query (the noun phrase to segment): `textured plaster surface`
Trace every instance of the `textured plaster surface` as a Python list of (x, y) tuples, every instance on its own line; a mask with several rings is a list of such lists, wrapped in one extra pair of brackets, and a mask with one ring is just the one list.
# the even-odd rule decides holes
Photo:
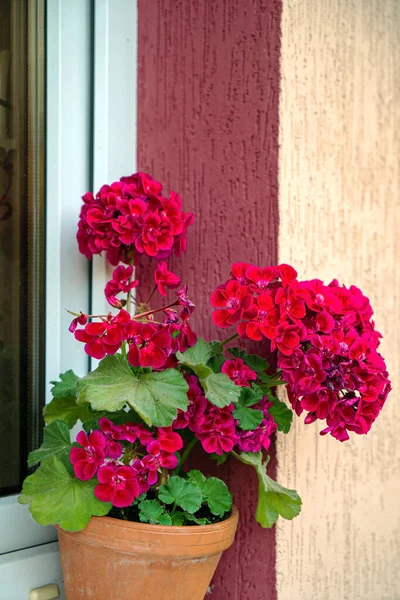
[(329, 436), (323, 438), (318, 435), (321, 424), (304, 426), (300, 417), (290, 435), (278, 437), (279, 480), (298, 489), (304, 501), (302, 515), (291, 523), (282, 521), (277, 528), (277, 565), (278, 599), (283, 600), (398, 600), (400, 596), (400, 445), (398, 431), (400, 412), (399, 394), (400, 340), (398, 322), (400, 283), (399, 261), (400, 255), (399, 231), (400, 227), (399, 182), (400, 3), (396, 0), (286, 0), (283, 4), (281, 74), (279, 186), (279, 258), (296, 266), (302, 278), (319, 277), (328, 282), (338, 275), (343, 283), (358, 285), (370, 298), (375, 311), (377, 328), (385, 335), (381, 350), (387, 361), (394, 388), (382, 413), (368, 436), (353, 436), (350, 442), (341, 444)]
[[(216, 337), (208, 299), (215, 286), (227, 278), (232, 262), (242, 260), (265, 264), (275, 263), (277, 258), (278, 207), (277, 198), (280, 1), (270, 0), (139, 0), (138, 166), (182, 194), (185, 210), (193, 210), (197, 219), (188, 236), (188, 252), (183, 258), (173, 261), (174, 270), (187, 282), (197, 305), (196, 330), (207, 339)], [(240, 525), (235, 545), (224, 556), (217, 571), (209, 598), (217, 600), (271, 600), (275, 598), (275, 531), (264, 531), (253, 521), (257, 492), (256, 479), (248, 468), (237, 464), (223, 468), (224, 476), (233, 490), (235, 501), (240, 511)], [(230, 333), (222, 331), (223, 338)]]

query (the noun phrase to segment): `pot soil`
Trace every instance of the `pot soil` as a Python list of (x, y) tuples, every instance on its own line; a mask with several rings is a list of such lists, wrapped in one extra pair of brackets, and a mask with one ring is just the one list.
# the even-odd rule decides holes
[(68, 532), (57, 527), (60, 547), (66, 597), (69, 600), (203, 600), (222, 553), (233, 543), (238, 521), (238, 510), (233, 508), (231, 517), (221, 522), (203, 526), (163, 526), (124, 521), (108, 517), (93, 517), (85, 529), (78, 532)]

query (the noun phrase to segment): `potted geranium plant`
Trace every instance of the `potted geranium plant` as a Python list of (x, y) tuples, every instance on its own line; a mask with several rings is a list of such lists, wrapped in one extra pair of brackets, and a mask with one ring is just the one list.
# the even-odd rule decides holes
[[(233, 264), (229, 278), (210, 294), (215, 326), (230, 329), (225, 340), (208, 342), (197, 337), (189, 322), (195, 307), (179, 277), (170, 270), (165, 259), (186, 250), (186, 233), (194, 215), (183, 212), (180, 196), (173, 192), (164, 198), (161, 185), (145, 173), (137, 173), (85, 196), (78, 227), (79, 250), (89, 259), (104, 252), (115, 269), (104, 290), (111, 312), (100, 315), (74, 314), (70, 330), (88, 355), (101, 362), (90, 374), (80, 378), (71, 371), (62, 374), (52, 389), (54, 400), (43, 409), (46, 425), (42, 447), (30, 454), (29, 466), (41, 465), (25, 479), (20, 502), (29, 505), (33, 518), (42, 525), (55, 524), (58, 529), (67, 598), (196, 600), (203, 598), (222, 551), (233, 542), (238, 516), (225, 482), (188, 467), (188, 457), (195, 444), (220, 463), (230, 457), (256, 468), (259, 484), (259, 500), (255, 517), (261, 527), (272, 527), (279, 515), (289, 520), (298, 515), (302, 504), (299, 495), (275, 482), (266, 473), (271, 436), (278, 430), (288, 434), (293, 414), (306, 413), (305, 422), (327, 421), (322, 432), (345, 442), (350, 433), (366, 434), (383, 406), (391, 386), (383, 359), (377, 351), (380, 335), (375, 331), (370, 303), (358, 288), (340, 286), (336, 280), (326, 286), (319, 280), (299, 281), (291, 265), (260, 267), (241, 262)], [(140, 296), (140, 258), (143, 254), (155, 259), (154, 288), (148, 299)], [(265, 358), (233, 345), (233, 339), (268, 340), (276, 368), (271, 371)], [(286, 385), (290, 406), (276, 397), (275, 387)], [(71, 442), (69, 430), (79, 421), (83, 428)], [(172, 301), (165, 301), (168, 288), (176, 290)], [(156, 309), (148, 303), (157, 295)]]

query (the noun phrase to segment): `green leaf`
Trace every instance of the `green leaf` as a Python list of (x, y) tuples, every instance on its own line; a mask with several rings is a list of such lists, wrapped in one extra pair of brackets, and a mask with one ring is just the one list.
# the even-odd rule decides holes
[(211, 512), (215, 515), (221, 516), (231, 508), (232, 504), (232, 497), (225, 483), (221, 479), (214, 477), (207, 478), (198, 470), (192, 470), (187, 473), (188, 480), (196, 484), (203, 495), (203, 501), (206, 501), (209, 506)]
[(210, 360), (208, 361), (207, 365), (210, 369), (216, 373), (220, 373), (221, 371), (222, 366), (226, 360), (224, 356), (221, 354), (217, 354), (219, 355), (212, 356)]
[[(139, 517), (140, 521), (153, 524), (161, 524), (160, 519), (162, 518), (164, 511), (163, 507), (158, 500), (154, 499), (155, 500), (142, 500), (139, 505)], [(163, 523), (166, 524), (171, 524), (171, 519), (168, 515), (164, 515), (169, 517), (169, 523)]]
[(263, 374), (269, 366), (266, 360), (254, 354), (245, 354), (243, 359), (246, 364), (254, 371), (258, 374)]
[(78, 420), (84, 422), (93, 418), (93, 414), (90, 410), (88, 405), (78, 405), (75, 396), (65, 396), (63, 397), (56, 397), (48, 404), (44, 408), (43, 412), (45, 423), (49, 424), (58, 419), (67, 423), (70, 429), (75, 425)]
[(76, 396), (76, 387), (79, 377), (71, 370), (67, 370), (64, 374), (60, 374), (60, 381), (50, 381), (53, 385), (51, 392), (54, 398), (61, 398), (69, 396)]
[(196, 484), (202, 493), (207, 480), (206, 478), (201, 471), (194, 469), (187, 472), (187, 476), (188, 480)]
[(87, 524), (92, 516), (105, 516), (112, 507), (111, 503), (102, 502), (95, 497), (94, 488), (98, 482), (95, 478), (88, 481), (82, 481), (69, 474), (61, 461), (55, 456), (51, 456), (31, 475), (26, 478), (23, 486), (22, 493), (18, 500), (22, 504), (30, 504), (30, 511), (35, 521), (41, 525), (52, 525), (59, 524), (61, 528), (70, 531), (77, 531), (83, 529)]
[(246, 351), (236, 346), (228, 348), (228, 352), (235, 358), (242, 358), (243, 361), (245, 354), (246, 356)]
[(152, 521), (153, 522), (157, 521), (163, 512), (163, 508), (159, 501), (154, 499), (155, 500), (144, 500), (140, 502), (139, 507), (140, 512), (139, 517), (142, 522), (148, 522)]
[(261, 400), (264, 395), (261, 389), (257, 385), (255, 390), (248, 387), (242, 387), (240, 397), (238, 402), (244, 406), (251, 406), (255, 404)]
[(254, 371), (259, 374), (260, 373), (264, 373), (269, 366), (266, 360), (254, 354), (247, 354), (245, 350), (240, 349), (237, 347), (233, 347), (228, 350), (235, 358), (240, 357), (245, 363), (248, 366)]
[(194, 483), (177, 476), (173, 476), (169, 478), (168, 483), (161, 485), (158, 496), (161, 501), (167, 504), (171, 504), (174, 503), (185, 511), (192, 514), (200, 508), (202, 501), (202, 496), (201, 491), (197, 484)]
[(44, 438), (42, 446), (38, 449), (31, 452), (28, 458), (28, 466), (31, 467), (44, 460), (53, 456), (59, 459), (66, 466), (70, 465), (69, 458), (70, 451), (72, 447), (68, 425), (64, 421), (56, 420), (44, 428)]
[(176, 511), (175, 513), (171, 515), (172, 525), (175, 526), (183, 526), (185, 522), (185, 516), (189, 514), (188, 513), (184, 513), (180, 511)]
[(103, 359), (96, 370), (78, 381), (78, 403), (89, 402), (94, 410), (103, 410), (112, 412), (121, 410), (127, 402), (143, 420), (149, 426), (153, 425), (161, 427), (171, 425), (177, 414), (178, 409), (185, 411), (188, 405), (187, 391), (189, 386), (181, 373), (175, 369), (166, 369), (165, 371), (144, 373), (139, 376), (134, 375), (125, 357), (119, 353)]
[(283, 432), (288, 433), (291, 427), (293, 416), (293, 411), (282, 401), (275, 397), (270, 397), (270, 399), (274, 404), (269, 408), (269, 412), (273, 417), (278, 426), (278, 430)]
[(276, 387), (283, 384), (287, 384), (288, 383), (284, 380), (280, 379), (276, 377), (276, 373), (274, 376), (270, 376), (266, 374), (259, 374), (259, 377), (262, 382), (262, 387), (264, 388), (265, 392), (270, 391), (270, 388)]
[(249, 431), (257, 428), (261, 422), (263, 418), (263, 411), (246, 407), (240, 404), (237, 404), (233, 412), (234, 418), (238, 420), (240, 428), (245, 431)]
[(212, 460), (215, 460), (218, 466), (222, 464), (226, 461), (229, 456), (229, 453), (223, 452), (222, 455), (219, 455), (215, 453), (210, 453), (209, 455)]
[(226, 512), (230, 510), (232, 506), (232, 496), (227, 486), (221, 479), (214, 477), (208, 477), (203, 490), (203, 494), (212, 514), (219, 516), (223, 516)]
[(237, 402), (240, 392), (235, 384), (223, 373), (214, 373), (211, 368), (207, 366), (207, 363), (212, 356), (216, 349), (215, 343), (207, 344), (202, 338), (198, 338), (197, 343), (184, 353), (177, 352), (176, 356), (181, 364), (190, 368), (198, 376), (200, 384), (203, 388), (207, 398), (211, 403), (221, 408), (228, 405), (233, 402)]
[(224, 349), (222, 342), (215, 340), (209, 343), (209, 344), (211, 351), (211, 357), (217, 356), (218, 355), (222, 355), (222, 353)]
[(236, 386), (234, 382), (230, 380), (228, 376), (223, 373), (212, 373), (204, 379), (200, 379), (200, 383), (204, 389), (205, 395), (211, 403), (221, 408), (232, 403), (237, 403), (241, 392), (240, 386)]
[(193, 365), (191, 368), (197, 376), (198, 377), (200, 382), (202, 381), (206, 381), (207, 377), (209, 377), (213, 373), (212, 369), (208, 366), (201, 364), (197, 365)]
[(187, 366), (191, 368), (198, 365), (206, 365), (211, 356), (215, 354), (215, 347), (207, 343), (203, 338), (198, 338), (195, 345), (187, 349), (184, 353), (178, 352), (176, 354), (177, 360), (182, 364)]
[(258, 478), (259, 486), (258, 506), (256, 512), (256, 521), (263, 527), (268, 528), (272, 527), (280, 515), (284, 518), (291, 520), (300, 513), (302, 501), (297, 491), (285, 488), (270, 478), (266, 472), (268, 461), (264, 462), (262, 453), (244, 453), (238, 454), (231, 452), (235, 457), (242, 462), (253, 466), (256, 470)]
[(159, 519), (158, 524), (166, 526), (170, 526), (173, 525), (171, 516), (168, 514), (162, 514), (160, 518)]
[(211, 523), (211, 521), (209, 519), (205, 518), (199, 518), (194, 515), (185, 512), (184, 515), (189, 522), (193, 522), (197, 524), (198, 525), (206, 525)]

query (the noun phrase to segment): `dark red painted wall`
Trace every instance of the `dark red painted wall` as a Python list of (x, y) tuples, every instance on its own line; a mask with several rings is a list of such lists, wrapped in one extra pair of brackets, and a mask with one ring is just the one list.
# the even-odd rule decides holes
[[(210, 292), (228, 276), (231, 263), (240, 260), (264, 264), (277, 264), (278, 207), (277, 202), (279, 73), (281, 0), (139, 0), (138, 153), (138, 166), (182, 195), (185, 209), (195, 212), (196, 222), (188, 236), (188, 253), (174, 263), (175, 270), (188, 284), (198, 309), (194, 325), (199, 334), (209, 339), (217, 337), (208, 300)], [(274, 532), (262, 530), (254, 521), (257, 492), (256, 479), (250, 469), (235, 462), (224, 467), (224, 477), (233, 491), (240, 513), (240, 526), (234, 547), (225, 553), (213, 582), (212, 600), (274, 600), (276, 596)], [(275, 461), (271, 461), (272, 474), (275, 469)]]

